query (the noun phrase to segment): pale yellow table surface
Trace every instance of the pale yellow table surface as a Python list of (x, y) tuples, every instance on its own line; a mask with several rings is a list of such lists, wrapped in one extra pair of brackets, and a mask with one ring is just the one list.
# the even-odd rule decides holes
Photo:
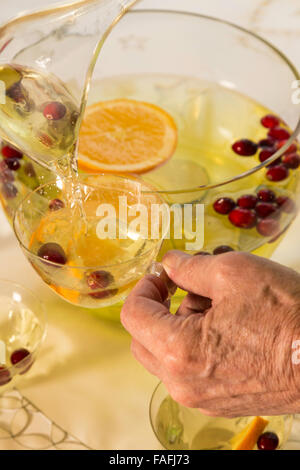
[[(41, 352), (38, 362), (22, 383), (21, 390), (30, 400), (53, 420), (92, 448), (103, 449), (158, 449), (159, 445), (153, 435), (148, 418), (148, 403), (157, 380), (148, 374), (130, 355), (130, 338), (119, 325), (107, 323), (86, 310), (73, 307), (62, 301), (43, 284), (24, 257), (3, 215), (0, 215), (0, 277), (16, 281), (34, 290), (47, 305), (49, 327), (47, 339)], [(230, 20), (255, 30), (268, 38), (281, 48), (300, 66), (299, 37), (300, 6), (298, 0), (226, 0), (213, 0), (209, 2), (203, 0), (146, 0), (140, 6), (188, 10), (209, 14)], [(300, 271), (300, 249), (299, 245), (300, 217), (298, 217), (285, 239), (275, 254), (274, 259)], [(289, 448), (300, 449), (300, 423), (297, 419), (294, 426)], [(6, 2), (0, 14), (0, 22), (16, 13), (14, 2)], [(36, 0), (27, 0), (24, 4), (24, 8), (31, 8), (37, 5)], [(10, 442), (0, 441), (0, 449), (10, 447)]]

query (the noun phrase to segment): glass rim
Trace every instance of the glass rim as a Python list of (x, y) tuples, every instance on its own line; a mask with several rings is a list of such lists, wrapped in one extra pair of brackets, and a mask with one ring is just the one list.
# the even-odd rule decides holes
[(156, 396), (157, 392), (161, 386), (165, 386), (164, 385), (162, 381), (159, 381), (159, 382), (155, 387), (152, 393), (149, 404), (148, 409), (149, 418), (151, 427), (154, 434), (157, 440), (164, 449), (164, 450), (168, 450), (166, 448), (161, 441), (159, 437), (154, 424), (154, 420), (152, 416), (152, 409), (154, 400)]
[[(21, 369), (22, 365), (24, 365), (28, 362), (28, 358), (32, 358), (38, 351), (43, 343), (46, 337), (47, 333), (47, 314), (45, 304), (39, 298), (32, 290), (17, 282), (8, 280), (9, 279), (4, 279), (0, 278), (0, 294), (1, 292), (1, 286), (4, 285), (14, 287), (19, 290), (25, 292), (31, 296), (35, 301), (39, 307), (39, 313), (42, 317), (43, 323), (40, 323), (42, 331), (41, 337), (38, 341), (38, 343), (35, 348), (31, 351), (29, 355), (24, 358), (15, 365), (12, 365), (8, 367), (5, 367), (6, 370), (14, 372), (13, 376), (19, 373), (18, 369)], [(35, 310), (33, 313), (36, 315)]]
[[(294, 76), (295, 80), (300, 80), (300, 73), (291, 60), (278, 48), (269, 41), (258, 34), (248, 29), (238, 25), (232, 22), (211, 16), (193, 12), (176, 10), (160, 9), (137, 9), (129, 9), (124, 16), (135, 14), (147, 14), (151, 13), (158, 14), (167, 14), (199, 18), (221, 24), (227, 26), (253, 38), (265, 45), (275, 53), (290, 70)], [(286, 141), (285, 145), (280, 148), (270, 157), (262, 163), (259, 164), (250, 169), (235, 176), (227, 178), (219, 182), (203, 185), (195, 186), (197, 187), (175, 190), (155, 190), (156, 193), (163, 195), (176, 195), (193, 193), (199, 191), (204, 191), (220, 187), (222, 187), (248, 177), (261, 170), (282, 156), (295, 141), (300, 132), (300, 109), (299, 112), (299, 117), (296, 125), (290, 137)]]
[[(103, 265), (85, 266), (76, 266), (62, 265), (57, 263), (42, 259), (35, 253), (25, 246), (21, 240), (16, 227), (18, 213), (20, 212), (22, 207), (30, 197), (42, 189), (48, 186), (57, 184), (57, 180), (53, 180), (38, 187), (34, 190), (29, 192), (20, 202), (14, 213), (13, 222), (13, 230), (18, 242), (23, 250), (28, 254), (40, 262), (45, 262), (47, 265), (62, 269), (83, 270), (97, 270), (123, 266), (130, 263), (135, 259), (140, 259), (146, 257), (153, 249), (153, 247), (129, 260), (117, 263)], [(156, 195), (162, 204), (166, 205), (167, 203), (158, 193), (152, 185), (135, 175), (120, 175), (112, 173), (92, 173), (88, 174), (84, 173), (79, 173), (79, 180), (84, 178), (93, 177), (97, 178), (110, 176), (122, 180), (127, 180), (138, 183), (148, 189), (140, 192), (143, 195)], [(161, 244), (169, 230), (169, 225), (162, 234), (159, 239), (155, 240), (157, 245)], [(66, 178), (67, 181), (70, 177)], [(80, 180), (80, 184), (83, 184)]]
[[(162, 381), (159, 381), (159, 382), (155, 387), (152, 393), (149, 404), (148, 408), (148, 412), (150, 424), (153, 432), (157, 440), (163, 448), (164, 450), (168, 450), (159, 437), (154, 424), (154, 420), (152, 414), (152, 409), (155, 398), (158, 391), (161, 387), (165, 389), (168, 396), (170, 396), (167, 389), (165, 385)], [(287, 439), (282, 439), (286, 442), (289, 439), (291, 432), (294, 419), (294, 415), (289, 413), (283, 415), (281, 416), (288, 420), (287, 430), (285, 429), (284, 433), (287, 437)], [(282, 450), (282, 444), (281, 444), (278, 449), (275, 450)], [(273, 415), (276, 416), (278, 415)], [(218, 419), (220, 418), (215, 418)]]

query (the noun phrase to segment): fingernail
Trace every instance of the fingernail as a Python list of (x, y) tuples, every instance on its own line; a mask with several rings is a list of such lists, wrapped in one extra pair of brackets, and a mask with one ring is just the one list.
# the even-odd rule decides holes
[(180, 266), (184, 260), (191, 257), (192, 256), (188, 254), (180, 251), (175, 250), (168, 252), (164, 257), (162, 261), (165, 270), (169, 276), (170, 276), (172, 272), (177, 270)]

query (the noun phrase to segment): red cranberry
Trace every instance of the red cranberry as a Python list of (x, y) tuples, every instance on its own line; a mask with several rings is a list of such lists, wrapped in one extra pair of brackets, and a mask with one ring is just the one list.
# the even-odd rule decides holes
[[(285, 152), (285, 154), (292, 153), (298, 152), (297, 151), (297, 146), (294, 142)], [(283, 141), (277, 142), (276, 146), (278, 150), (279, 149), (282, 148), (286, 143), (287, 141), (285, 140)]]
[(8, 168), (12, 171), (18, 171), (21, 166), (19, 159), (15, 158), (8, 158), (10, 159), (6, 159), (5, 162)]
[(256, 224), (256, 214), (254, 210), (245, 209), (241, 208), (235, 208), (229, 215), (229, 219), (231, 223), (237, 227), (242, 228), (253, 228)]
[(45, 243), (47, 244), (42, 245), (39, 250), (38, 252), (38, 256), (43, 259), (50, 262), (62, 265), (65, 265), (67, 262), (67, 258), (65, 253), (63, 249), (59, 244), (55, 243)]
[(17, 368), (21, 369), (20, 374), (22, 375), (24, 374), (32, 367), (33, 363), (32, 357), (30, 353), (27, 349), (23, 348), (22, 348), (15, 351), (11, 354), (11, 363)]
[(33, 164), (31, 162), (27, 162), (24, 167), (24, 172), (28, 177), (32, 177), (32, 178), (36, 177), (36, 173)]
[(238, 206), (245, 209), (254, 209), (258, 201), (258, 198), (254, 195), (248, 194), (250, 195), (245, 195), (241, 196), (238, 200)]
[(282, 159), (283, 164), (288, 168), (291, 169), (297, 169), (300, 165), (300, 156), (296, 153), (289, 153), (291, 154), (284, 155)]
[(105, 289), (111, 284), (115, 281), (113, 277), (109, 272), (105, 271), (96, 271), (92, 273), (87, 277), (87, 283), (90, 288), (94, 290), (99, 289)]
[(286, 129), (279, 127), (274, 127), (276, 128), (271, 128), (268, 133), (268, 137), (274, 138), (274, 139), (279, 141), (286, 140), (290, 138), (290, 134)]
[(289, 229), (292, 222), (291, 223), (287, 225), (284, 229), (278, 232), (275, 237), (274, 237), (267, 242), (270, 244), (274, 243), (280, 238), (281, 238), (284, 233)]
[(3, 195), (7, 200), (12, 199), (13, 199), (17, 196), (18, 192), (18, 190), (15, 185), (9, 182), (6, 182), (2, 184), (1, 190)]
[(270, 181), (277, 182), (281, 181), (285, 179), (289, 176), (289, 170), (283, 165), (277, 165), (268, 169), (266, 176)]
[(6, 92), (6, 95), (10, 98), (17, 103), (26, 103), (26, 98), (25, 96), (20, 82), (13, 84)]
[(258, 216), (258, 217), (263, 218), (269, 217), (269, 216), (273, 214), (278, 210), (278, 206), (277, 205), (273, 203), (263, 202), (259, 202), (256, 207), (255, 209)]
[(259, 157), (260, 162), (262, 162), (262, 163), (270, 158), (276, 151), (276, 149), (274, 148), (269, 148), (266, 147), (260, 152)]
[(282, 210), (282, 211), (290, 214), (291, 213), (295, 212), (296, 208), (295, 202), (290, 198), (286, 196), (279, 196), (276, 200), (276, 201), (278, 205)]
[(11, 354), (11, 362), (14, 366), (15, 365), (17, 364), (30, 355), (30, 353), (27, 349), (23, 348), (22, 348), (15, 351)]
[(192, 256), (211, 256), (211, 253), (203, 251), (201, 251), (196, 253)]
[(12, 158), (15, 159), (21, 159), (23, 158), (23, 154), (19, 152), (19, 151), (8, 145), (4, 145), (6, 146), (3, 146), (1, 151), (3, 156), (8, 159)]
[(231, 252), (235, 251), (232, 247), (224, 245), (220, 245), (222, 246), (217, 247), (213, 252), (214, 255), (218, 255), (223, 254), (229, 252)]
[(275, 143), (275, 140), (270, 138), (266, 138), (268, 139), (263, 139), (258, 142), (258, 146), (261, 148), (269, 147), (273, 147)]
[(232, 144), (232, 148), (234, 152), (241, 156), (251, 156), (256, 154), (258, 148), (257, 144), (252, 141), (248, 139), (242, 139)]
[(280, 230), (280, 225), (278, 221), (272, 218), (267, 218), (259, 221), (257, 225), (257, 230), (262, 236), (267, 237), (277, 234)]
[(7, 166), (6, 161), (2, 161), (4, 160), (0, 161), (0, 181), (4, 182), (8, 182), (10, 183), (14, 182), (14, 176), (12, 172)]
[(225, 198), (220, 198), (217, 200), (215, 202), (213, 206), (216, 212), (220, 214), (225, 215), (229, 214), (235, 207), (236, 206), (235, 201), (230, 198), (224, 197)]
[(110, 298), (114, 296), (118, 293), (118, 289), (109, 289), (111, 290), (106, 290), (89, 294), (89, 296), (97, 300), (100, 300)]
[(267, 189), (261, 189), (258, 193), (257, 195), (259, 200), (265, 202), (274, 202), (276, 199), (276, 195), (273, 190)]
[(6, 367), (0, 367), (0, 386), (3, 386), (10, 382), (12, 379), (10, 372)]
[(65, 206), (64, 202), (59, 199), (55, 199), (51, 201), (50, 201), (49, 205), (49, 209), (52, 211), (56, 211), (64, 208)]
[(276, 450), (279, 445), (279, 439), (277, 435), (275, 433), (271, 432), (264, 432), (259, 438), (257, 442), (257, 446), (259, 450)]
[(62, 119), (66, 115), (67, 109), (65, 105), (59, 102), (53, 102), (46, 105), (45, 106), (43, 110), (44, 117), (48, 119), (49, 120), (58, 120)]
[(271, 129), (280, 125), (280, 119), (274, 115), (270, 114), (268, 114), (261, 119), (261, 124), (265, 127)]

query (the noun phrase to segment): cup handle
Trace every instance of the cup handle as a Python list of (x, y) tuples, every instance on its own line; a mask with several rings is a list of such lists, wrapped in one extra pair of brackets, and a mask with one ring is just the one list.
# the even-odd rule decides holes
[(169, 295), (167, 299), (171, 299), (175, 294), (177, 290), (177, 287), (169, 277), (164, 269), (162, 263), (154, 261), (151, 265), (148, 270), (148, 273), (156, 276), (162, 280), (165, 284), (168, 290)]

